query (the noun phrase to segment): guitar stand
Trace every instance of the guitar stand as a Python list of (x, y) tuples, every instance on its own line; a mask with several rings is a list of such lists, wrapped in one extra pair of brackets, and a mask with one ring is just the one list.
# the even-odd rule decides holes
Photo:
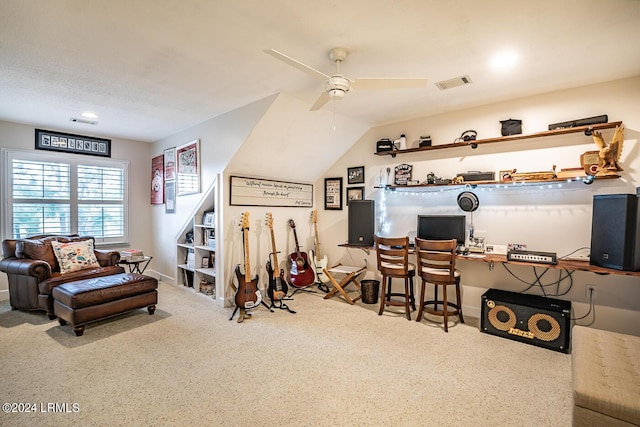
[[(238, 323), (242, 323), (245, 319), (250, 319), (252, 315), (253, 314), (246, 312), (249, 310), (247, 309), (236, 306), (230, 318), (229, 319), (230, 322), (238, 311), (240, 311), (239, 317), (237, 321)], [(269, 311), (273, 313), (274, 311), (263, 301), (261, 301), (261, 305), (264, 305)], [(257, 307), (253, 307), (251, 308), (255, 308)]]
[(316, 284), (312, 284), (304, 287), (296, 288), (295, 288), (294, 292), (289, 295), (288, 294), (288, 299), (292, 299), (292, 298), (298, 291), (302, 291), (310, 293), (316, 293), (315, 291), (308, 289), (314, 286)]
[(330, 291), (329, 287), (325, 284), (322, 282), (317, 282), (316, 284), (319, 290), (320, 290), (325, 293), (329, 293)]
[(275, 301), (271, 301), (271, 303), (270, 307), (272, 307), (277, 308), (282, 310), (286, 310), (293, 314), (297, 313), (296, 312), (290, 309), (286, 304), (281, 301), (286, 300), (290, 300), (290, 298), (284, 298), (280, 300), (279, 300), (277, 305)]

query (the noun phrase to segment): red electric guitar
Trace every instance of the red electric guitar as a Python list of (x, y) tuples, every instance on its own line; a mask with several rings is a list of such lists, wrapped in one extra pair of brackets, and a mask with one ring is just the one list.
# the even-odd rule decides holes
[(237, 322), (241, 322), (244, 318), (245, 310), (253, 308), (257, 306), (261, 303), (262, 299), (261, 293), (258, 287), (258, 275), (252, 280), (246, 280), (251, 273), (249, 251), (248, 233), (249, 227), (249, 212), (242, 213), (241, 226), (243, 231), (244, 253), (244, 275), (240, 269), (240, 265), (236, 265), (235, 272), (238, 281), (238, 285), (235, 296), (235, 304), (240, 310), (240, 316)]
[(315, 275), (313, 270), (309, 264), (307, 255), (305, 252), (301, 252), (298, 241), (294, 222), (291, 218), (288, 222), (293, 231), (296, 251), (290, 254), (288, 259), (289, 271), (289, 281), (292, 286), (296, 288), (302, 288), (314, 284)]

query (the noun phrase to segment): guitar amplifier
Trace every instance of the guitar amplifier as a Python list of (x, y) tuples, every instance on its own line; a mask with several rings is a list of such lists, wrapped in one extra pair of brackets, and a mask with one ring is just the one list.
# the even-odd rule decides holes
[(486, 333), (556, 351), (568, 353), (570, 341), (571, 301), (567, 301), (539, 296), (505, 291), (496, 289), (490, 289), (482, 295), (481, 306), (481, 322), (480, 331)]
[(549, 252), (540, 252), (521, 250), (511, 250), (507, 252), (507, 260), (512, 261), (531, 262), (533, 263), (550, 264), (554, 265), (557, 264), (557, 254)]

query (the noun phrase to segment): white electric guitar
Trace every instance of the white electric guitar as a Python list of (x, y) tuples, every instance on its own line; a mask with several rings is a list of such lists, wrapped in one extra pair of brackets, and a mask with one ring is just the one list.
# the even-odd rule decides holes
[(314, 243), (315, 251), (313, 250), (310, 251), (311, 261), (314, 270), (315, 276), (315, 283), (326, 283), (330, 281), (323, 271), (328, 265), (328, 260), (326, 255), (322, 256), (320, 254), (320, 244), (318, 239), (317, 220), (317, 210), (313, 210), (311, 216), (312, 221), (314, 225), (315, 238)]

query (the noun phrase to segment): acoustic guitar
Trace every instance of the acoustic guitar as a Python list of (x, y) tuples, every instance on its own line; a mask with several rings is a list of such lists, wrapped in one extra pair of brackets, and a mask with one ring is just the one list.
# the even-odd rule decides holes
[(295, 252), (291, 253), (288, 258), (289, 272), (289, 279), (290, 283), (293, 287), (300, 288), (309, 286), (314, 283), (315, 276), (313, 270), (310, 266), (308, 261), (308, 257), (305, 252), (301, 252), (297, 238), (295, 222), (291, 219), (289, 219), (288, 224), (292, 228), (295, 242)]
[(242, 274), (239, 263), (234, 270), (238, 281), (238, 285), (235, 296), (235, 305), (240, 308), (241, 312), (239, 321), (243, 318), (245, 309), (250, 309), (256, 307), (261, 303), (262, 299), (261, 293), (258, 287), (258, 275), (252, 280), (247, 280), (247, 276), (251, 274), (248, 233), (249, 229), (249, 212), (242, 213), (241, 226), (243, 232), (244, 252), (244, 274)]
[(316, 283), (326, 283), (330, 281), (323, 271), (328, 265), (328, 260), (326, 255), (322, 256), (320, 254), (320, 245), (318, 237), (317, 222), (317, 210), (313, 209), (311, 216), (311, 219), (314, 225), (314, 232), (315, 236), (314, 241), (315, 252), (310, 250), (311, 261), (314, 270)]
[(284, 279), (284, 270), (280, 269), (278, 274), (278, 261), (273, 226), (273, 220), (271, 212), (266, 213), (266, 224), (270, 231), (271, 241), (272, 246), (273, 266), (270, 260), (266, 262), (266, 267), (269, 277), (268, 295), (272, 302), (281, 300), (286, 296), (288, 289), (286, 282)]

